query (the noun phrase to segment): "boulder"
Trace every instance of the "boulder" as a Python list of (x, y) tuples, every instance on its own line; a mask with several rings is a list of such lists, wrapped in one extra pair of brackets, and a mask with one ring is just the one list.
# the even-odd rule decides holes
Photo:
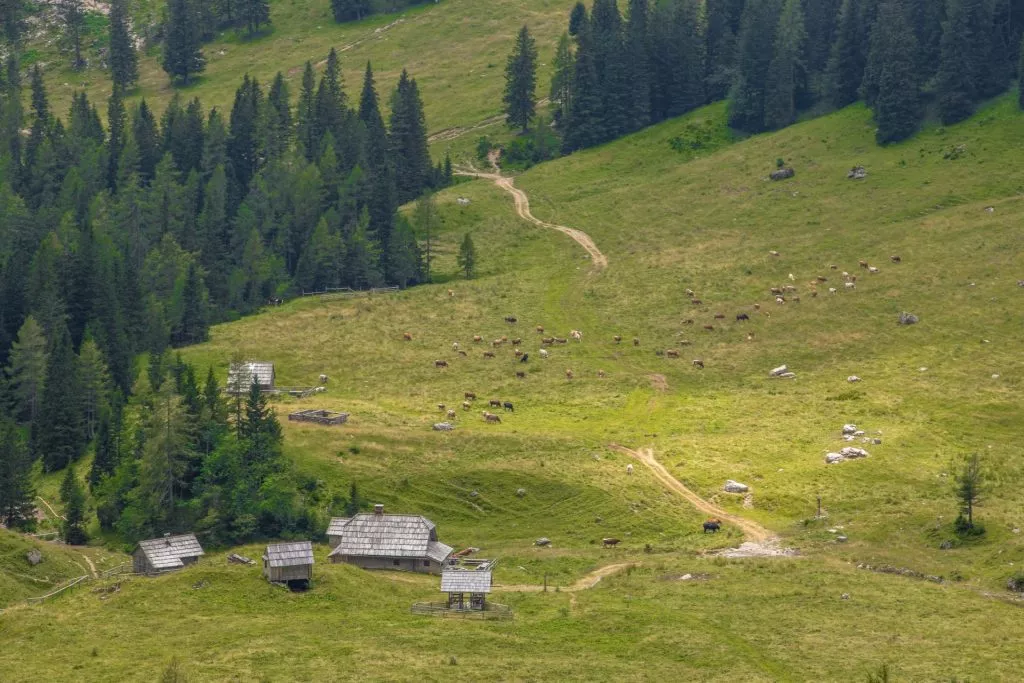
[(771, 370), (769, 375), (773, 377), (778, 377), (790, 371), (789, 370), (787, 365), (782, 365)]
[(41, 551), (38, 549), (34, 548), (26, 554), (26, 559), (30, 565), (35, 566), (41, 562), (43, 558)]
[(866, 169), (862, 166), (859, 165), (852, 168), (848, 173), (847, 178), (857, 180), (865, 179), (868, 175)]
[(844, 424), (841, 432), (845, 435), (849, 434), (853, 434), (858, 431), (856, 424)]
[(866, 433), (862, 430), (858, 430), (854, 432), (854, 436), (858, 436), (857, 437), (866, 435), (864, 434)]
[(550, 538), (545, 537), (541, 537), (535, 541), (535, 545), (541, 547), (547, 546), (551, 544)]
[(521, 498), (525, 496), (526, 492), (525, 488), (518, 488), (515, 493), (516, 496)]
[(875, 445), (881, 445), (882, 441), (880, 438), (871, 438), (871, 443)]
[(724, 491), (730, 493), (746, 493), (750, 490), (748, 486), (730, 479), (725, 484), (723, 488)]
[(842, 436), (842, 439), (847, 442), (851, 442), (855, 440), (855, 437), (851, 434), (847, 434)]
[(781, 374), (776, 377), (784, 379), (789, 379), (796, 378), (796, 374), (792, 372), (785, 372)]
[(774, 181), (779, 181), (792, 178), (796, 175), (794, 169), (786, 167), (788, 168), (781, 168), (771, 173), (769, 177)]
[(845, 535), (837, 535), (835, 539), (837, 543), (844, 543), (848, 541), (848, 537)]
[(453, 431), (455, 426), (448, 422), (442, 422), (440, 423), (435, 423), (432, 427), (434, 431)]
[(911, 325), (915, 324), (919, 322), (919, 317), (911, 313), (906, 312), (902, 312), (899, 314), (898, 323), (901, 325)]
[(855, 375), (852, 375), (847, 378), (847, 382), (853, 383), (860, 382), (861, 378), (860, 377)]
[(849, 446), (841, 449), (840, 454), (846, 458), (851, 459), (868, 457), (869, 453), (864, 449), (857, 447)]
[(825, 459), (826, 464), (833, 464), (841, 462), (846, 459), (842, 454), (833, 452), (831, 452), (826, 454)]

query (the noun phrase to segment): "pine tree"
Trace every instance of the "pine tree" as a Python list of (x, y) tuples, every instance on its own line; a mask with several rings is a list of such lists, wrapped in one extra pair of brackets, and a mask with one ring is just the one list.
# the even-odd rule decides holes
[(395, 169), (396, 199), (400, 205), (415, 198), (430, 184), (431, 172), (431, 165), (423, 106), (416, 81), (410, 78), (404, 69), (391, 101), (390, 131), (391, 157)]
[(986, 42), (990, 36), (986, 30), (985, 13), (981, 0), (950, 0), (948, 6), (948, 19), (944, 25), (941, 43), (941, 56), (937, 76), (936, 92), (938, 97), (939, 114), (943, 123), (947, 125), (961, 121), (973, 114), (975, 102), (982, 96), (981, 91), (986, 78), (984, 72), (993, 66), (985, 62)]
[[(632, 108), (630, 116), (630, 131), (639, 130), (650, 123), (651, 76), (649, 18), (650, 12), (648, 0), (629, 0), (627, 21), (625, 29), (625, 49), (628, 62), (628, 69)], [(569, 42), (565, 37), (567, 51)], [(559, 60), (556, 54), (556, 65)]]
[(40, 410), (48, 363), (47, 342), (42, 329), (33, 316), (29, 315), (25, 320), (11, 349), (8, 366), (6, 370), (17, 406), (17, 416), (30, 422), (35, 420)]
[(348, 236), (345, 249), (346, 259), (345, 271), (348, 275), (349, 281), (352, 286), (360, 289), (378, 286), (383, 282), (380, 270), (379, 247), (368, 237), (368, 231), (370, 220), (368, 211), (364, 208), (355, 227)]
[(68, 466), (61, 488), (61, 497), (64, 504), (64, 514), (65, 520), (63, 526), (62, 535), (65, 542), (70, 545), (83, 545), (89, 540), (84, 528), (86, 509), (86, 501), (85, 494), (72, 466)]
[(826, 78), (826, 95), (831, 105), (836, 108), (846, 107), (857, 100), (861, 83), (864, 77), (865, 60), (861, 40), (862, 28), (860, 24), (861, 10), (859, 0), (843, 0), (839, 15), (836, 36), (831, 49)]
[(583, 29), (584, 25), (589, 22), (586, 8), (582, 1), (578, 1), (571, 11), (568, 26), (568, 32), (570, 36), (576, 37)]
[(72, 68), (77, 70), (85, 67), (85, 61), (82, 56), (82, 33), (84, 26), (84, 12), (82, 0), (59, 0), (58, 11), (65, 28), (65, 40), (71, 47), (73, 54)]
[(766, 76), (765, 113), (764, 123), (767, 129), (778, 129), (789, 125), (795, 121), (797, 110), (797, 95), (806, 84), (806, 74), (803, 60), (806, 38), (801, 0), (786, 0), (776, 32), (773, 58)]
[(67, 328), (62, 325), (56, 332), (49, 358), (46, 377), (42, 395), (42, 403), (32, 427), (32, 439), (33, 451), (42, 458), (44, 471), (50, 472), (58, 470), (77, 460), (85, 449), (86, 439), (83, 427), (81, 394), (76, 360)]
[(705, 91), (709, 102), (719, 101), (727, 96), (735, 74), (736, 35), (733, 31), (730, 10), (731, 0), (706, 0), (706, 26), (705, 30), (706, 62)]
[(260, 115), (263, 108), (263, 93), (257, 81), (246, 74), (242, 83), (236, 91), (230, 118), (230, 130), (227, 146), (227, 150), (234, 186), (235, 196), (242, 197), (248, 194), (250, 183), (259, 169), (262, 160), (260, 132)]
[(477, 256), (475, 246), (468, 232), (466, 233), (460, 245), (459, 252), (457, 256), (457, 263), (460, 270), (464, 275), (466, 279), (471, 279), (475, 273)]
[(113, 397), (100, 413), (95, 442), (95, 454), (88, 478), (90, 490), (95, 490), (105, 478), (113, 474), (122, 459), (122, 446), (123, 412), (124, 400), (119, 391), (115, 391)]
[(577, 45), (570, 98), (569, 115), (565, 123), (565, 134), (563, 140), (563, 151), (567, 153), (595, 145), (606, 139), (602, 113), (600, 86), (595, 65), (595, 56), (589, 21), (586, 21), (577, 37)]
[(561, 128), (568, 117), (570, 108), (574, 61), (568, 33), (563, 33), (559, 40), (553, 63), (554, 72), (551, 83), (549, 98), (557, 107), (555, 114), (555, 123)]
[(241, 440), (247, 443), (244, 461), (246, 466), (265, 471), (277, 464), (273, 461), (280, 455), (281, 429), (273, 409), (268, 406), (267, 400), (257, 384), (254, 380), (246, 398), (239, 435)]
[(208, 325), (207, 321), (205, 288), (197, 265), (193, 262), (189, 262), (182, 292), (181, 318), (172, 335), (175, 344), (193, 344), (206, 340)]
[(156, 397), (152, 408), (144, 418), (145, 440), (139, 470), (139, 494), (142, 509), (154, 525), (165, 524), (173, 520), (177, 504), (182, 495), (183, 479), (190, 456), (189, 448), (193, 426), (189, 424), (180, 397), (169, 391), (163, 391)]
[(333, 15), (336, 21), (340, 23), (350, 21), (357, 21), (362, 19), (372, 13), (372, 6), (369, 0), (331, 0), (331, 6)]
[(441, 222), (434, 199), (433, 194), (424, 194), (417, 200), (413, 218), (418, 232), (423, 237), (425, 249), (424, 254), (424, 281), (430, 282), (432, 278), (431, 273), (433, 254), (433, 239), (440, 227)]
[(737, 62), (737, 77), (730, 92), (729, 113), (729, 125), (746, 132), (759, 132), (764, 130), (764, 109), (767, 75), (771, 60), (780, 11), (779, 0), (748, 0), (744, 10), (741, 29), (738, 39)]
[(534, 39), (530, 35), (528, 27), (524, 25), (517, 35), (515, 46), (507, 61), (505, 73), (505, 89), (503, 98), (506, 123), (513, 128), (519, 128), (525, 133), (536, 114), (536, 96), (535, 98), (537, 52)]
[(979, 46), (986, 67), (983, 71), (979, 91), (982, 98), (992, 97), (1002, 93), (1007, 89), (1013, 76), (1013, 70), (1016, 63), (1012, 56), (1016, 45), (1016, 37), (1012, 35), (1013, 12), (1009, 0), (991, 0), (990, 4), (983, 6), (985, 12), (983, 29), (987, 35), (987, 40), (983, 40)]
[(0, 521), (9, 528), (28, 530), (33, 526), (35, 521), (34, 490), (31, 477), (32, 460), (19, 430), (12, 420), (0, 416)]
[(296, 137), (300, 150), (309, 162), (317, 156), (318, 151), (316, 130), (317, 114), (316, 107), (315, 78), (311, 62), (307, 61), (305, 64), (296, 115)]
[(254, 36), (259, 30), (262, 25), (271, 23), (270, 16), (269, 0), (242, 0), (242, 11), (245, 23), (247, 27), (249, 37)]
[(617, 138), (630, 130), (631, 96), (627, 58), (623, 45), (622, 22), (616, 0), (595, 0), (591, 16), (592, 37), (595, 49), (595, 68), (600, 86), (602, 127), (604, 136), (602, 142)]
[[(394, 175), (388, 152), (389, 146), (388, 136), (380, 113), (378, 99), (371, 65), (368, 61), (365, 73), (359, 107), (358, 116), (366, 131), (365, 158), (371, 193), (368, 205), (370, 222), (369, 226), (378, 245), (387, 245), (392, 228), (396, 205), (395, 196)], [(386, 257), (383, 264), (387, 273)]]
[(875, 119), (878, 125), (876, 139), (880, 145), (904, 140), (916, 131), (922, 116), (919, 85), (916, 69), (918, 62), (916, 37), (909, 23), (903, 0), (886, 0), (879, 8), (876, 28), (872, 37), (872, 51), (879, 51), (881, 67), (877, 96), (874, 107)]
[(289, 150), (293, 132), (293, 126), (289, 90), (282, 73), (278, 72), (273, 81), (267, 97), (266, 144), (267, 154), (270, 159), (277, 159), (283, 157)]
[(390, 281), (403, 288), (421, 281), (422, 259), (420, 250), (408, 221), (404, 216), (399, 216), (396, 221), (387, 246)]
[(705, 103), (704, 76), (706, 70), (703, 40), (701, 34), (698, 0), (676, 0), (670, 22), (670, 46), (667, 51), (672, 61), (672, 75), (668, 80), (668, 96), (665, 102), (665, 116), (672, 117), (691, 111)]
[(119, 89), (127, 91), (132, 88), (138, 79), (138, 61), (133, 42), (128, 29), (127, 0), (112, 0), (110, 5), (109, 18), (109, 64), (115, 92)]
[(179, 80), (188, 85), (191, 77), (205, 70), (205, 58), (202, 53), (199, 27), (196, 24), (190, 0), (168, 0), (168, 18), (162, 66), (173, 82)]
[(1019, 80), (1018, 93), (1018, 103), (1020, 108), (1024, 111), (1024, 34), (1022, 34), (1020, 49), (1020, 60), (1018, 68), (1018, 76)]
[(4, 0), (0, 2), (0, 29), (2, 32), (1, 36), (7, 41), (10, 46), (15, 47), (19, 46), (21, 42), (21, 36), (25, 26), (24, 17), (27, 8), (23, 3), (18, 0)]
[(111, 192), (116, 192), (118, 178), (120, 174), (119, 164), (126, 143), (127, 131), (127, 113), (124, 105), (122, 87), (115, 83), (108, 105), (107, 117), (109, 132), (109, 138), (107, 148), (107, 170), (106, 183)]
[(132, 137), (138, 156), (138, 173), (143, 184), (148, 185), (155, 176), (156, 167), (161, 155), (160, 148), (160, 136), (156, 120), (144, 99), (142, 99), (132, 115)]
[(81, 402), (83, 409), (84, 431), (87, 439), (91, 439), (95, 436), (100, 415), (106, 409), (111, 389), (111, 381), (109, 371), (101, 351), (93, 338), (88, 334), (80, 347), (78, 363), (78, 374), (81, 391)]

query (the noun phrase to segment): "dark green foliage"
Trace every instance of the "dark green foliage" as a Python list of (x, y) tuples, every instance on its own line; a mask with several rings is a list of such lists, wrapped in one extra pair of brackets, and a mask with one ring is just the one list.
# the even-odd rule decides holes
[(571, 97), (574, 61), (568, 33), (563, 33), (559, 40), (553, 63), (553, 72), (549, 95), (551, 102), (556, 105), (555, 121), (560, 127), (567, 118), (569, 113)]
[(423, 106), (415, 79), (411, 79), (404, 69), (392, 97), (389, 127), (392, 161), (395, 171), (396, 198), (397, 204), (403, 204), (418, 196), (432, 184), (432, 171)]
[(124, 90), (130, 89), (138, 80), (138, 61), (133, 42), (128, 29), (128, 20), (126, 4), (127, 0), (112, 0), (109, 13), (109, 56), (108, 61), (115, 90), (119, 87)]
[(190, 78), (205, 70), (205, 58), (202, 54), (200, 28), (197, 24), (190, 0), (168, 0), (168, 16), (166, 34), (164, 45), (162, 66), (173, 82), (179, 80), (186, 84), (190, 83)]
[(241, 0), (241, 11), (244, 22), (250, 37), (256, 34), (263, 25), (270, 23), (270, 10), (268, 0)]
[(475, 246), (469, 234), (470, 233), (466, 233), (460, 245), (457, 257), (457, 263), (465, 278), (470, 279), (474, 276), (476, 269), (477, 254)]
[[(1020, 59), (1018, 67), (1018, 78), (1022, 74), (1024, 74), (1024, 35), (1022, 35), (1020, 50)], [(1019, 85), (1018, 88), (1018, 103), (1021, 109), (1024, 110), (1024, 88)]]
[(31, 479), (31, 469), (32, 463), (27, 446), (22, 435), (14, 422), (5, 416), (0, 416), (0, 522), (10, 528), (29, 530), (35, 522), (34, 490)]
[(872, 51), (881, 57), (877, 61), (882, 64), (878, 84), (878, 94), (874, 104), (875, 119), (877, 124), (876, 139), (880, 145), (904, 140), (917, 130), (921, 117), (920, 86), (916, 75), (917, 53), (916, 39), (908, 20), (903, 0), (887, 0), (879, 7), (878, 22), (872, 36)]
[[(627, 60), (631, 102), (630, 123), (629, 130), (639, 130), (650, 123), (651, 75), (650, 52), (650, 33), (649, 22), (650, 12), (648, 0), (629, 0), (624, 45)], [(556, 65), (559, 60), (556, 54)], [(551, 88), (554, 92), (554, 82)]]
[(365, 507), (366, 502), (362, 497), (359, 492), (356, 482), (353, 481), (350, 485), (349, 496), (345, 506), (345, 515), (349, 517), (355, 516), (357, 514)]
[(123, 396), (118, 391), (100, 413), (95, 444), (95, 455), (89, 475), (89, 487), (94, 490), (104, 478), (112, 475), (122, 459), (123, 437), (123, 415), (124, 401)]
[(72, 545), (81, 545), (87, 542), (88, 537), (85, 531), (86, 500), (85, 493), (75, 474), (74, 466), (68, 466), (61, 487), (61, 499), (64, 504), (64, 519), (62, 534), (65, 543)]
[(985, 486), (985, 480), (979, 455), (975, 454), (965, 458), (954, 476), (955, 493), (960, 504), (960, 510), (961, 516), (966, 515), (965, 530), (969, 531), (975, 527), (973, 516), (974, 509), (980, 502)]
[(503, 99), (506, 122), (511, 128), (519, 128), (525, 133), (536, 114), (536, 96), (535, 98), (537, 53), (535, 42), (529, 33), (528, 28), (524, 25), (517, 35), (515, 46), (507, 61), (505, 73), (505, 87)]
[(370, 15), (373, 10), (371, 3), (367, 0), (331, 0), (331, 5), (333, 16), (337, 22), (355, 21), (360, 20)]
[(766, 82), (764, 125), (769, 129), (776, 129), (789, 125), (795, 121), (799, 93), (806, 88), (807, 80), (806, 65), (803, 59), (806, 41), (801, 0), (785, 0), (777, 31), (772, 60), (767, 73)]
[(723, 99), (727, 96), (735, 74), (736, 35), (734, 31), (735, 20), (730, 11), (737, 3), (732, 0), (706, 0), (705, 54), (706, 58), (705, 91), (709, 102)]
[(34, 453), (41, 457), (44, 470), (49, 472), (61, 469), (78, 459), (83, 453), (85, 446), (85, 435), (82, 415), (83, 411), (76, 359), (72, 347), (70, 336), (65, 326), (61, 325), (56, 331), (49, 358), (41, 405), (36, 419), (32, 425), (32, 444)]
[(570, 14), (568, 28), (569, 35), (575, 37), (580, 33), (586, 23), (589, 21), (586, 8), (583, 3), (578, 1), (573, 7)]
[(64, 26), (64, 40), (73, 52), (72, 68), (81, 70), (85, 65), (85, 61), (82, 56), (82, 33), (84, 26), (84, 10), (82, 0), (59, 0), (57, 4), (58, 13)]
[(865, 55), (863, 51), (860, 0), (843, 0), (839, 15), (835, 39), (832, 46), (827, 69), (826, 82), (826, 96), (832, 107), (841, 108), (847, 106), (857, 100), (860, 86), (864, 77)]
[(945, 125), (961, 121), (973, 114), (975, 104), (983, 95), (983, 90), (987, 77), (986, 72), (993, 67), (986, 59), (989, 48), (988, 42), (990, 38), (989, 19), (982, 0), (950, 0), (947, 9), (947, 20), (944, 25), (941, 43), (941, 55), (936, 84), (940, 118)]
[(518, 136), (507, 145), (502, 154), (502, 167), (517, 170), (524, 170), (538, 163), (552, 159), (557, 155), (559, 144), (557, 136), (553, 134), (546, 119), (539, 117), (536, 126), (527, 134)]
[(284, 156), (289, 149), (293, 135), (293, 124), (289, 90), (282, 73), (278, 71), (273, 81), (267, 97), (266, 126), (265, 132), (266, 140), (266, 151), (269, 158), (276, 159)]
[(750, 0), (745, 8), (738, 40), (737, 59), (737, 75), (730, 93), (729, 112), (729, 124), (738, 129), (749, 132), (759, 132), (765, 129), (765, 101), (767, 77), (774, 50), (775, 36), (781, 9), (780, 0)]
[(589, 22), (586, 22), (577, 37), (577, 46), (568, 114), (564, 126), (563, 151), (569, 152), (595, 145), (607, 139), (603, 117), (601, 90), (595, 63), (595, 52)]
[(9, 45), (16, 46), (20, 43), (25, 26), (26, 6), (19, 0), (0, 0), (0, 29), (2, 38), (6, 40)]
[(148, 185), (155, 175), (156, 166), (161, 154), (159, 133), (156, 121), (144, 98), (133, 112), (132, 119), (132, 135), (137, 156), (137, 168), (140, 181)]

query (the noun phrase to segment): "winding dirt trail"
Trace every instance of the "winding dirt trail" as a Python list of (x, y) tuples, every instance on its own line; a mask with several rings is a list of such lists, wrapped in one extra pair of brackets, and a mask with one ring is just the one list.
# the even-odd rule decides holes
[(629, 455), (646, 465), (664, 486), (684, 499), (699, 510), (711, 516), (733, 525), (741, 529), (749, 541), (762, 545), (771, 545), (778, 541), (777, 535), (753, 521), (729, 513), (717, 506), (707, 501), (686, 487), (677, 479), (659, 462), (655, 458), (652, 449), (645, 449), (633, 450), (613, 444), (612, 448)]
[(501, 175), (495, 159), (491, 157), (491, 162), (497, 171), (492, 173), (480, 171), (474, 168), (461, 168), (455, 171), (456, 175), (486, 179), (493, 181), (496, 185), (512, 195), (514, 200), (515, 209), (518, 216), (538, 226), (556, 230), (569, 236), (587, 251), (595, 268), (602, 269), (608, 265), (608, 260), (601, 252), (591, 238), (583, 231), (556, 224), (548, 223), (537, 218), (530, 211), (529, 200), (525, 192), (515, 187), (513, 178)]
[[(440, 130), (429, 135), (427, 139), (428, 143), (431, 143), (454, 140), (468, 133), (498, 124), (504, 122), (506, 118), (506, 114), (499, 114), (487, 118), (474, 124), (466, 126), (458, 126)], [(536, 103), (538, 107), (546, 105), (550, 103), (550, 98), (543, 98)]]
[[(590, 589), (596, 585), (604, 578), (612, 575), (632, 566), (638, 566), (638, 563), (619, 563), (607, 565), (599, 568), (587, 574), (569, 586), (559, 588), (559, 592), (575, 592)], [(510, 592), (541, 592), (545, 588), (541, 585), (529, 584), (521, 584), (517, 585), (493, 585), (493, 591)], [(548, 588), (554, 592), (554, 585)]]
[(50, 504), (50, 503), (40, 496), (36, 495), (37, 499), (41, 501), (55, 518), (62, 519), (66, 521), (66, 517), (57, 513), (54, 509)]

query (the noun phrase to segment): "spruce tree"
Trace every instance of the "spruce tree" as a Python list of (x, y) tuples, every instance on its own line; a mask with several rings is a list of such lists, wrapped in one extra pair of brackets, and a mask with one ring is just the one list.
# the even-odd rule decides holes
[(206, 340), (208, 325), (207, 321), (205, 288), (197, 265), (190, 261), (182, 290), (181, 315), (180, 320), (172, 334), (176, 344), (193, 344)]
[[(650, 35), (649, 22), (650, 10), (648, 0), (629, 0), (627, 20), (625, 31), (625, 49), (628, 62), (628, 70), (631, 93), (630, 97), (632, 105), (629, 130), (634, 131), (644, 127), (650, 123), (650, 110), (651, 90)], [(559, 60), (556, 54), (556, 65)]]
[(430, 183), (432, 169), (429, 151), (423, 106), (416, 81), (408, 77), (407, 71), (403, 70), (391, 101), (390, 131), (391, 157), (395, 169), (396, 201), (400, 204), (410, 201), (420, 194)]
[(58, 0), (58, 12), (64, 25), (65, 34), (64, 39), (71, 49), (73, 54), (72, 68), (77, 70), (85, 67), (85, 61), (82, 55), (82, 33), (84, 26), (84, 12), (82, 0)]
[(748, 0), (743, 15), (741, 29), (738, 39), (737, 62), (737, 77), (730, 92), (729, 113), (729, 125), (747, 132), (759, 132), (765, 129), (764, 110), (767, 76), (772, 57), (776, 30), (780, 13), (779, 0)]
[(112, 398), (100, 413), (95, 442), (95, 454), (88, 478), (90, 490), (95, 490), (105, 477), (112, 475), (121, 461), (122, 455), (122, 444), (123, 412), (124, 400), (119, 391), (115, 391)]
[(727, 96), (735, 74), (736, 35), (733, 31), (730, 11), (731, 0), (705, 0), (706, 16), (705, 39), (706, 63), (705, 90), (708, 102), (720, 101)]
[(555, 123), (560, 128), (568, 117), (570, 107), (574, 61), (568, 33), (563, 33), (559, 40), (553, 63), (553, 74), (550, 87), (549, 98), (557, 108), (555, 112)]
[(40, 411), (48, 364), (47, 342), (42, 328), (33, 316), (29, 314), (18, 332), (17, 339), (12, 346), (6, 371), (16, 404), (16, 416), (33, 423)]
[(132, 114), (132, 136), (138, 156), (138, 173), (142, 183), (148, 185), (154, 177), (157, 164), (161, 158), (159, 129), (156, 121), (144, 98)]
[(789, 125), (795, 121), (797, 110), (797, 95), (806, 84), (806, 74), (803, 59), (806, 38), (801, 0), (785, 0), (784, 6), (776, 33), (773, 58), (766, 76), (765, 113), (764, 124), (767, 129), (778, 129)]
[(25, 26), (24, 16), (27, 8), (23, 3), (18, 0), (4, 0), (0, 2), (0, 37), (4, 38), (10, 46), (15, 47), (20, 46), (22, 34)]
[(191, 77), (205, 70), (205, 60), (201, 48), (200, 31), (195, 21), (194, 13), (190, 0), (168, 0), (168, 16), (162, 66), (173, 82), (179, 80), (188, 85)]
[(422, 260), (420, 250), (408, 221), (404, 216), (398, 216), (387, 246), (388, 252), (389, 275), (390, 281), (402, 288), (420, 281), (422, 266)]
[(990, 33), (986, 30), (985, 11), (981, 0), (950, 0), (947, 8), (948, 18), (944, 25), (941, 43), (941, 56), (937, 76), (936, 90), (940, 117), (943, 123), (947, 125), (961, 121), (973, 114), (976, 101), (982, 97), (981, 90), (986, 79), (984, 71), (992, 67), (984, 59)]
[(602, 110), (600, 86), (595, 65), (595, 56), (589, 21), (584, 23), (583, 27), (577, 37), (578, 44), (575, 59), (570, 97), (569, 115), (564, 126), (563, 151), (567, 153), (599, 144), (605, 139), (604, 124), (602, 117)]
[[(388, 137), (379, 108), (379, 103), (371, 64), (367, 62), (360, 100), (358, 116), (366, 131), (365, 155), (367, 172), (371, 190), (368, 205), (370, 222), (369, 226), (378, 249), (388, 243), (392, 227), (396, 205), (395, 200), (394, 174), (388, 152), (389, 146)], [(383, 265), (387, 273), (386, 254)]]
[(907, 138), (917, 130), (922, 116), (920, 96), (920, 85), (917, 79), (917, 41), (909, 21), (903, 0), (885, 0), (878, 10), (878, 18), (872, 41), (872, 50), (879, 50), (881, 67), (878, 85), (878, 94), (874, 107), (875, 119), (877, 124), (876, 139), (879, 144), (893, 143)]
[(671, 58), (673, 75), (669, 81), (666, 116), (670, 117), (679, 115), (693, 110), (705, 103), (704, 76), (706, 71), (703, 38), (700, 32), (700, 9), (696, 0), (675, 0), (670, 24), (671, 46), (667, 51)]
[(85, 449), (86, 439), (83, 427), (81, 394), (76, 361), (67, 327), (62, 325), (56, 331), (49, 358), (41, 405), (36, 418), (32, 425), (32, 444), (34, 453), (42, 458), (44, 471), (50, 472), (62, 469), (79, 458)]
[(580, 33), (584, 26), (589, 21), (587, 11), (584, 3), (578, 0), (571, 11), (568, 26), (568, 32), (570, 36), (576, 37)]
[(127, 0), (112, 0), (110, 5), (109, 18), (109, 66), (115, 91), (119, 88), (126, 91), (132, 88), (138, 79), (138, 61), (133, 42), (128, 29)]
[(242, 0), (242, 11), (249, 37), (254, 36), (264, 24), (270, 24), (270, 10), (268, 0)]
[(517, 35), (515, 46), (507, 61), (505, 73), (504, 109), (508, 126), (514, 128), (519, 128), (525, 133), (536, 114), (536, 96), (535, 98), (537, 52), (534, 39), (530, 35), (528, 28), (525, 24)]
[(122, 86), (115, 84), (108, 105), (107, 119), (108, 123), (109, 135), (107, 149), (107, 166), (106, 183), (111, 192), (116, 192), (118, 178), (120, 174), (119, 166), (128, 133), (127, 128), (128, 120), (123, 98)]
[(829, 59), (826, 78), (826, 96), (832, 107), (839, 108), (845, 107), (856, 101), (859, 95), (859, 89), (864, 77), (865, 57), (861, 40), (862, 33), (860, 0), (843, 0), (840, 10), (836, 32)]
[(431, 273), (433, 254), (433, 240), (440, 228), (441, 222), (433, 195), (428, 193), (423, 195), (417, 200), (413, 217), (417, 230), (424, 240), (424, 281), (430, 282), (432, 278)]
[(631, 97), (627, 56), (623, 47), (622, 20), (616, 0), (595, 0), (591, 15), (591, 30), (594, 47), (595, 63), (601, 98), (602, 142), (619, 137), (630, 130)]
[(266, 146), (268, 158), (275, 159), (283, 157), (289, 151), (293, 132), (292, 127), (292, 118), (289, 91), (282, 73), (278, 72), (273, 81), (267, 97), (268, 107), (266, 117)]
[(241, 198), (248, 194), (250, 183), (259, 169), (263, 157), (262, 153), (260, 124), (261, 114), (263, 110), (263, 93), (257, 81), (246, 74), (236, 93), (230, 116), (230, 130), (227, 145), (227, 152), (234, 182), (235, 196)]
[(77, 365), (80, 388), (85, 437), (89, 441), (95, 436), (100, 414), (106, 409), (111, 389), (111, 380), (109, 370), (98, 345), (91, 335), (87, 335), (81, 346)]
[(315, 85), (315, 77), (311, 62), (307, 61), (305, 64), (296, 113), (296, 138), (300, 150), (309, 162), (317, 156), (318, 151), (316, 129), (317, 119)]
[(457, 264), (466, 279), (470, 279), (475, 276), (476, 269), (477, 253), (473, 242), (469, 233), (466, 233), (460, 245), (457, 257)]
[(68, 466), (61, 488), (61, 497), (64, 504), (64, 519), (62, 534), (63, 540), (70, 545), (84, 545), (88, 540), (88, 536), (85, 531), (86, 499), (84, 491), (75, 474), (74, 466)]
[(1020, 108), (1024, 111), (1024, 34), (1022, 34), (1020, 49), (1020, 59), (1018, 67), (1018, 77), (1019, 81), (1018, 90), (1018, 103)]
[(35, 524), (34, 490), (31, 475), (32, 460), (21, 433), (16, 424), (5, 416), (0, 416), (0, 521), (9, 528), (28, 530)]

